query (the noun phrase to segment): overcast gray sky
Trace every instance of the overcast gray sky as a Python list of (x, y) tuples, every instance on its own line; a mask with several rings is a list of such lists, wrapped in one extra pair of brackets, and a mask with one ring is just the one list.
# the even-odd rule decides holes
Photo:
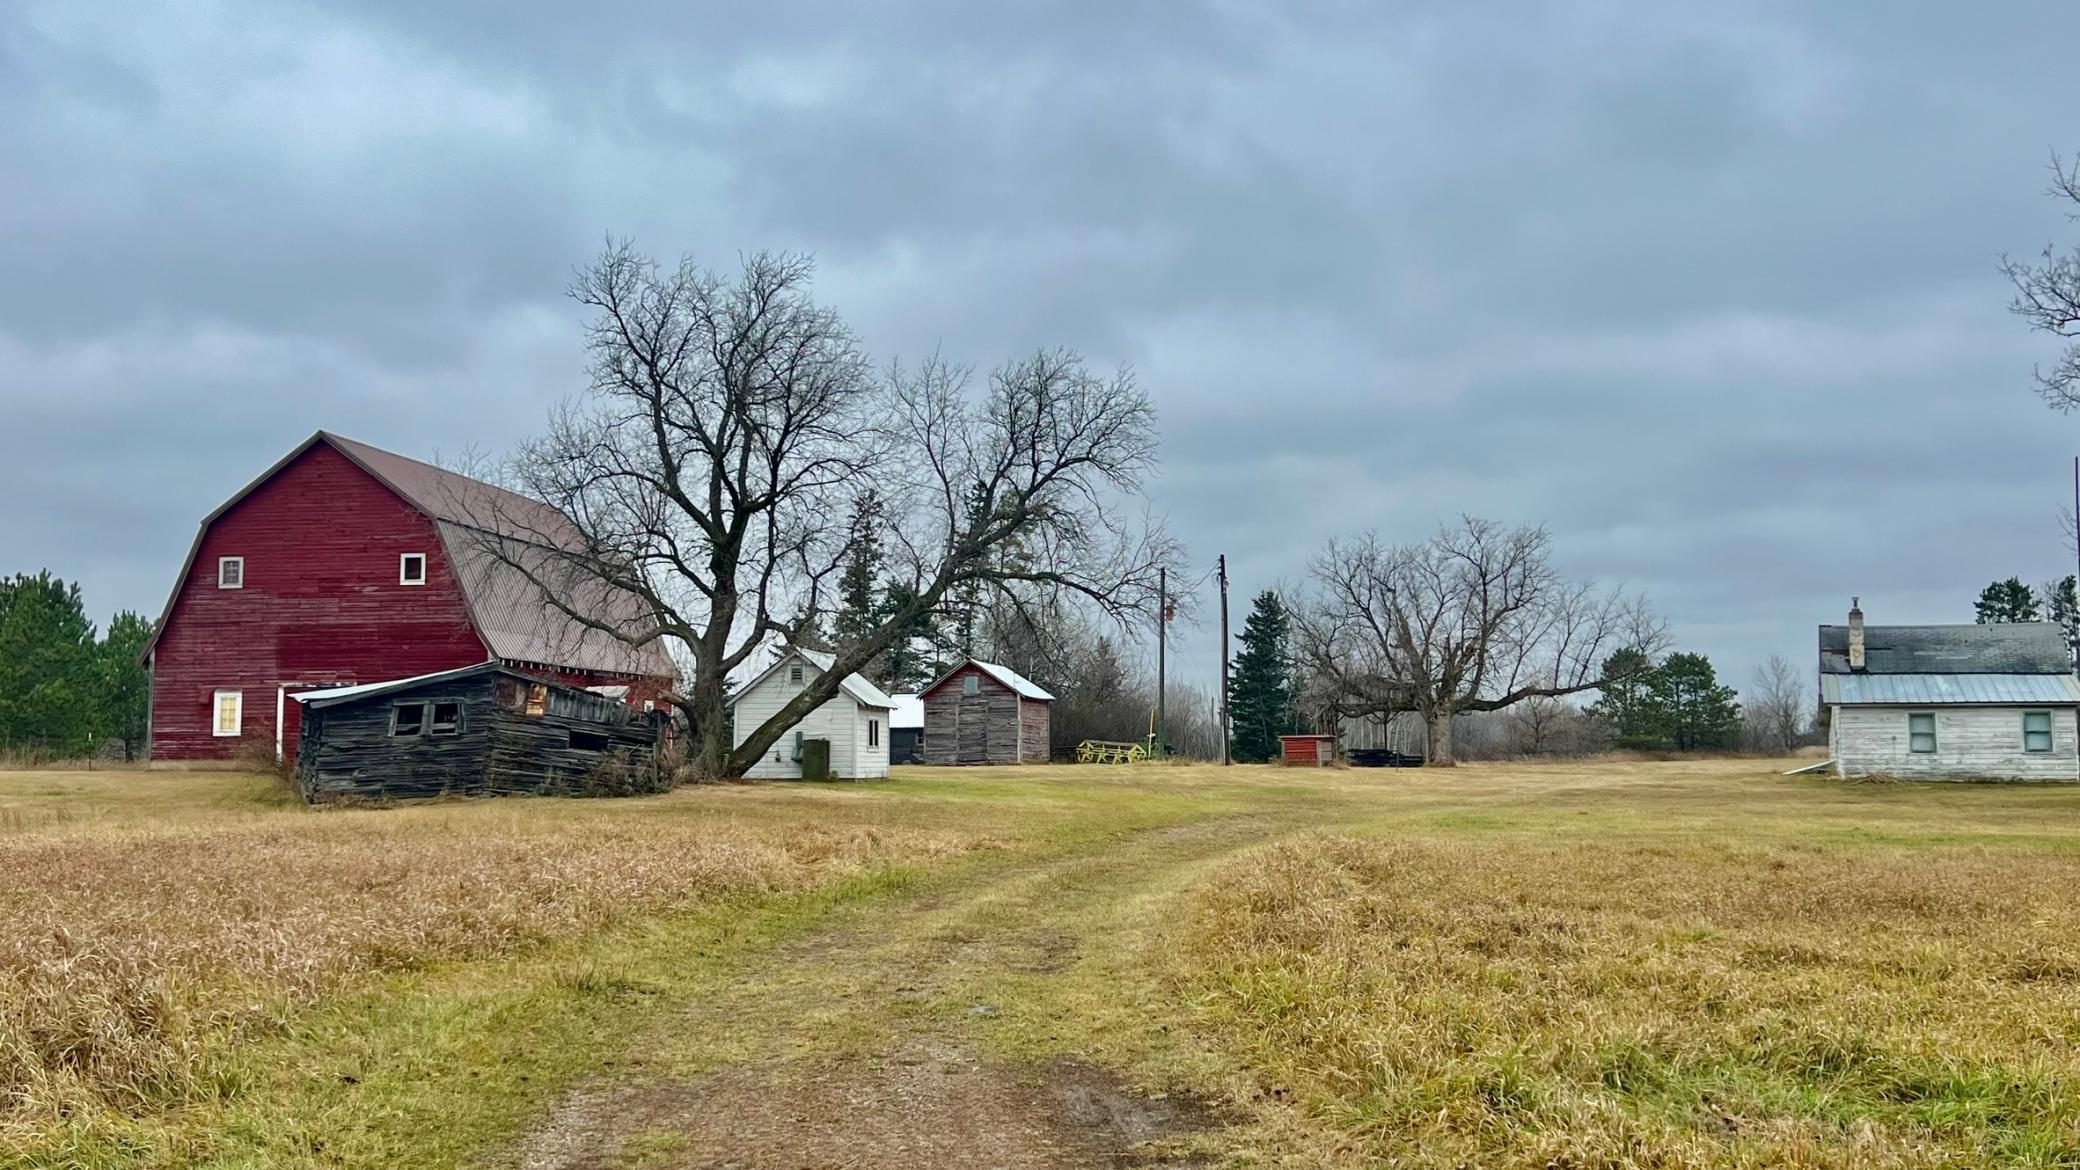
[[(1134, 367), (1164, 413), (1166, 470), (1151, 492), (1199, 561), (1227, 552), (1239, 595), (1297, 575), (1326, 537), (1369, 529), (1412, 540), (1457, 511), (1549, 525), (1569, 569), (1642, 587), (1736, 685), (1770, 652), (1810, 661), (1813, 629), (1861, 594), (1874, 622), (1969, 620), (1971, 596), (1990, 577), (2063, 572), (2058, 521), (2080, 425), (2039, 405), (2027, 375), (2055, 351), (2008, 314), (1995, 257), (2080, 236), (2043, 192), (2048, 152), (2080, 150), (2080, 4), (2042, 2), (1204, 4), (728, 4), (86, 2), (0, 4), (0, 572), (48, 568), (83, 582), (92, 611), (157, 610), (201, 514), (320, 426), (419, 457), (505, 450), (582, 384), (578, 315), (560, 291), (608, 233), (728, 266), (743, 249), (806, 249), (820, 258), (819, 288), (884, 360), (934, 350), (979, 363), (1057, 343)], [(1202, 630), (1182, 657), (1203, 666), (1214, 641)]]

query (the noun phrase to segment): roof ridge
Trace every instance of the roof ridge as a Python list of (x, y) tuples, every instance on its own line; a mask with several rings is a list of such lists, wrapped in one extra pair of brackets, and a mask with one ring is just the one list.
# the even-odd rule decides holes
[(423, 459), (422, 459), (321, 428), (318, 434), (329, 441), (358, 448), (412, 464), (446, 477), (451, 477), (541, 506), (555, 508), (554, 504), (491, 481)]

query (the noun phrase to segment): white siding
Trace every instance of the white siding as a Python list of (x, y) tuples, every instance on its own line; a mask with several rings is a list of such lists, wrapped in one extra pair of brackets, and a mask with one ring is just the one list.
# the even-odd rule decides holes
[[(2076, 759), (2076, 711), (2069, 707), (1888, 707), (1839, 705), (1832, 708), (1829, 739), (1838, 774), (1849, 777), (1878, 774), (1924, 779), (2017, 779), (2072, 782), (2080, 779), (2080, 759)], [(2025, 752), (2023, 745), (2023, 713), (2034, 710), (2052, 712), (2053, 744), (2050, 752)], [(1921, 711), (1935, 714), (1937, 748), (1933, 753), (1910, 752), (1908, 716)]]
[[(842, 690), (780, 736), (746, 775), (755, 778), (801, 778), (800, 764), (794, 760), (794, 740), (797, 730), (807, 738), (827, 738), (831, 743), (831, 771), (840, 778), (879, 778), (888, 776), (887, 711), (867, 708)], [(820, 674), (815, 664), (802, 659), (803, 683), (789, 683), (789, 669), (784, 665), (768, 673), (737, 698), (734, 717), (735, 745), (741, 745), (748, 736)], [(882, 720), (882, 742), (870, 750), (866, 745), (868, 716)]]
[[(857, 717), (857, 737), (856, 778), (887, 778), (890, 766), (889, 754), (890, 710), (859, 706)], [(870, 721), (879, 721), (878, 733), (873, 737), (878, 742), (870, 743), (869, 726)]]

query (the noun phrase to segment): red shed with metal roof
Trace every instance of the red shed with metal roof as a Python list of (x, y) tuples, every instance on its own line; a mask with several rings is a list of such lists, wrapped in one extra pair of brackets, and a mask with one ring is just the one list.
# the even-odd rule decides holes
[[(299, 724), (287, 695), (316, 687), (390, 680), (496, 661), (570, 686), (625, 686), (632, 705), (674, 684), (677, 672), (660, 642), (633, 648), (548, 606), (537, 585), (511, 563), (573, 546), (576, 528), (554, 507), (454, 472), (320, 431), (205, 517), (144, 656), (152, 677), (150, 757), (154, 762), (273, 758), (293, 761)], [(596, 588), (584, 602), (587, 615), (619, 629), (639, 631), (645, 614), (635, 596)]]

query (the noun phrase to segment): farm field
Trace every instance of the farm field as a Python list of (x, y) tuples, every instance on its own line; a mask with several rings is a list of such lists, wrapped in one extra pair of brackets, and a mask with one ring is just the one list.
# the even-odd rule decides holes
[(626, 801), (519, 800), (314, 812), (286, 801), (270, 779), (233, 774), (0, 772), (0, 1163), (29, 1166), (936, 1167), (1148, 1164), (1287, 1166), (2066, 1166), (2080, 1154), (2080, 789), (1840, 783), (1749, 760), (1468, 766), (1452, 771), (1331, 771), (1162, 766), (900, 771), (889, 783), (721, 785)]

